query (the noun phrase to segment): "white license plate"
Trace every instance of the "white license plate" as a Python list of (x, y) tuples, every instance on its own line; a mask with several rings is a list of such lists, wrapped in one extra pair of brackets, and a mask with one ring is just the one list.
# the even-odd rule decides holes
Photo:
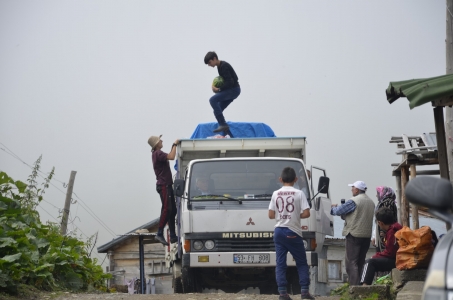
[(233, 254), (233, 262), (236, 264), (269, 264), (270, 262), (270, 255), (268, 254)]

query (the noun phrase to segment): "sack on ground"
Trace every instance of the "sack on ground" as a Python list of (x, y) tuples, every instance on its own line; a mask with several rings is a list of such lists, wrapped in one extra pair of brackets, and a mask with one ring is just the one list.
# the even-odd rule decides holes
[(395, 236), (399, 245), (399, 248), (396, 255), (396, 268), (400, 270), (405, 270), (421, 268), (428, 268), (434, 249), (432, 238), (431, 228), (427, 226), (424, 226), (419, 229), (412, 230), (405, 225), (402, 229), (395, 233)]

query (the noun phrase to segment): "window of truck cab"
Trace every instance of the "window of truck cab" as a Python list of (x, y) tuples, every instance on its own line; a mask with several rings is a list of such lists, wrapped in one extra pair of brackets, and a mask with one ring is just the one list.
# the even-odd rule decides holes
[(295, 188), (303, 191), (308, 200), (310, 196), (307, 180), (307, 175), (303, 164), (298, 160), (282, 160), (274, 159), (242, 160), (214, 160), (195, 162), (192, 166), (190, 172), (189, 195), (189, 199), (195, 201), (208, 201), (219, 200), (223, 196), (244, 201), (254, 201), (265, 200), (269, 201), (273, 192), (281, 188), (282, 185), (279, 180), (281, 172), (285, 167), (292, 167), (296, 172), (298, 179), (294, 186)]

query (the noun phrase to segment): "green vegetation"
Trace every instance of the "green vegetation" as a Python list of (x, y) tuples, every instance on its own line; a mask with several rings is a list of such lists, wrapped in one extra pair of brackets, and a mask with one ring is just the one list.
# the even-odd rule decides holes
[[(340, 300), (348, 300), (355, 299), (349, 293), (349, 284), (347, 283), (343, 285), (342, 285), (331, 291), (331, 295), (333, 296), (338, 295), (336, 296), (341, 296)], [(377, 278), (373, 285), (389, 285), (391, 290), (391, 293), (392, 297), (395, 297), (395, 292), (393, 289), (393, 283), (390, 274)], [(362, 300), (378, 300), (380, 295), (376, 293), (372, 293), (365, 298), (362, 298)]]
[(37, 180), (41, 157), (35, 163), (32, 173), (27, 180), (28, 184), (19, 181), (15, 181), (4, 172), (0, 172), (0, 293), (18, 294), (23, 285), (28, 285), (40, 290), (52, 291), (59, 290), (84, 291), (90, 289), (105, 290), (105, 281), (110, 275), (104, 274), (101, 266), (97, 264), (97, 260), (90, 257), (89, 252), (91, 248), (91, 239), (85, 242), (74, 237), (60, 235), (60, 226), (55, 223), (42, 224), (36, 208), (43, 199), (44, 194), (54, 173), (53, 169), (40, 185)]

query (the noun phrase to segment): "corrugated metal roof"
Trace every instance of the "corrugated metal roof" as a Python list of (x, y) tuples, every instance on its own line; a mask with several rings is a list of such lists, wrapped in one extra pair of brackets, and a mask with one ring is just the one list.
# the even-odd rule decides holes
[(386, 90), (387, 99), (390, 104), (401, 97), (406, 97), (409, 101), (409, 105), (411, 109), (429, 102), (453, 97), (453, 74), (452, 74), (422, 79), (416, 79), (394, 82), (390, 82), (389, 86)]
[[(428, 226), (433, 230), (435, 231), (438, 236), (441, 234), (445, 234), (446, 232), (445, 222), (439, 220), (434, 218), (429, 218), (420, 216), (419, 218), (419, 222), (420, 226)], [(342, 232), (344, 225), (344, 220), (343, 220), (339, 217), (335, 216), (334, 219), (334, 236), (330, 236), (326, 235), (326, 239), (334, 240), (338, 240), (345, 239), (345, 238), (346, 237), (342, 236)], [(410, 223), (412, 227), (412, 217), (410, 217)]]
[(97, 249), (98, 253), (106, 253), (113, 247), (128, 239), (132, 237), (132, 235), (126, 235), (131, 233), (132, 233), (139, 229), (149, 229), (154, 226), (158, 224), (159, 220), (159, 218), (157, 218), (147, 223), (128, 232), (124, 235), (122, 235), (105, 244), (98, 247)]

